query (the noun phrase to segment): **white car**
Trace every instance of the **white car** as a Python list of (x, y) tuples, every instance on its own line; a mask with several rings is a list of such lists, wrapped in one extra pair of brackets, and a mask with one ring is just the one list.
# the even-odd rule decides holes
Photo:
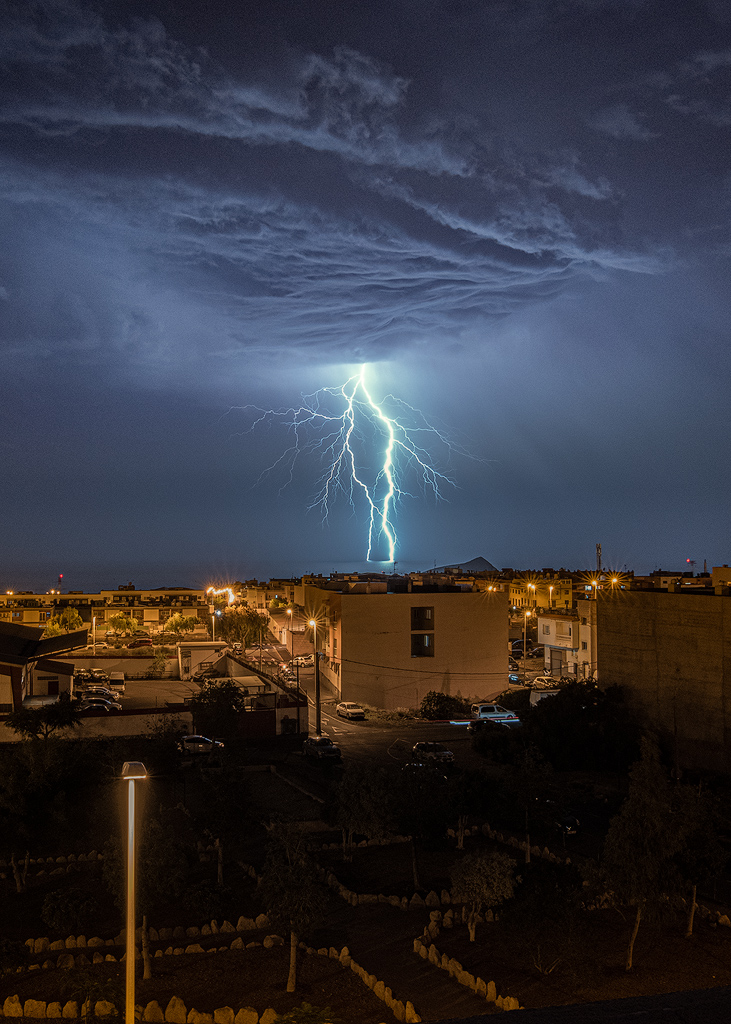
[(527, 685), (535, 689), (557, 689), (559, 686), (559, 680), (550, 676), (544, 675), (540, 675), (533, 678)]
[(338, 716), (350, 719), (365, 719), (365, 710), (358, 705), (352, 702), (342, 702), (337, 704), (335, 709)]
[(471, 711), (473, 718), (490, 720), (499, 722), (511, 719), (516, 719), (519, 717), (516, 712), (507, 709), (497, 704), (489, 703), (472, 704)]
[(178, 749), (181, 753), (190, 755), (197, 754), (208, 754), (222, 750), (225, 744), (221, 741), (210, 739), (202, 735), (194, 734), (183, 736), (178, 743)]

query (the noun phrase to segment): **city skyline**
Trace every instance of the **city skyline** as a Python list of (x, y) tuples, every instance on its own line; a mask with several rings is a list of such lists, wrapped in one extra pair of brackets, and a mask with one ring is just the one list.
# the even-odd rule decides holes
[(100, 573), (114, 587), (154, 564), (188, 582), (203, 567), (218, 580), (247, 568), (276, 576), (363, 566), (367, 516), (339, 501), (324, 524), (316, 500), (324, 462), (312, 452), (283, 477), (266, 473), (287, 448), (286, 430), (251, 431), (246, 409), (291, 409), (321, 389), (337, 389), (364, 365), (375, 403), (391, 395), (420, 414), (455, 447), (435, 453), (435, 469), (454, 482), (441, 500), (410, 488), (398, 509), (398, 568), (427, 568), (483, 555), (499, 567), (592, 566), (601, 541), (606, 566), (641, 571), (728, 562), (726, 514), (731, 486), (718, 457), (729, 435), (729, 171), (731, 11), (718, 0), (678, 3), (569, 0), (565, 3), (380, 3), (334, 13), (328, 5), (210, 3), (204, 18), (189, 0), (117, 3), (41, 0), (2, 6), (0, 158), (2, 162), (0, 316), (3, 493), (0, 583), (8, 589), (25, 569), (35, 579)]

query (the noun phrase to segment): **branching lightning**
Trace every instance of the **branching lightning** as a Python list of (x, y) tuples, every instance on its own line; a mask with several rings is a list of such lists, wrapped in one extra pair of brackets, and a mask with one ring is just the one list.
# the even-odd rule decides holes
[(441, 500), (444, 486), (454, 486), (454, 481), (435, 467), (425, 445), (427, 438), (442, 445), (449, 452), (457, 450), (443, 432), (430, 425), (416, 409), (390, 394), (378, 403), (365, 383), (366, 369), (364, 365), (339, 387), (325, 387), (310, 395), (305, 395), (299, 407), (282, 410), (264, 410), (248, 406), (258, 413), (248, 432), (278, 420), (285, 426), (291, 442), (276, 461), (261, 473), (259, 480), (282, 469), (288, 474), (282, 489), (293, 480), (295, 464), (304, 456), (316, 454), (325, 467), (316, 493), (308, 505), (308, 510), (319, 508), (326, 522), (338, 494), (344, 494), (354, 513), (364, 506), (368, 515), (367, 560), (373, 560), (377, 548), (387, 554), (386, 561), (395, 561), (398, 542), (395, 520), (398, 507), (404, 498), (414, 496), (407, 488), (407, 480), (416, 479), (423, 490)]

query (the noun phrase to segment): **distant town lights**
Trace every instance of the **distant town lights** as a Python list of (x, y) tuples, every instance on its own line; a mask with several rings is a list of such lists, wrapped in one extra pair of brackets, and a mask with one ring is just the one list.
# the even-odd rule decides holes
[(233, 590), (229, 587), (217, 589), (211, 586), (206, 590), (206, 594), (211, 597), (215, 597), (223, 595), (227, 595), (227, 601), (228, 605), (233, 604), (236, 598)]

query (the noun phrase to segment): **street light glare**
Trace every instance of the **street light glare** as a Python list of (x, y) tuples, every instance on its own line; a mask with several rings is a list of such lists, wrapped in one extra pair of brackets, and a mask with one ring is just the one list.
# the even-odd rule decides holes
[(145, 767), (141, 762), (134, 761), (132, 762), (125, 762), (122, 769), (122, 778), (126, 781), (147, 778), (147, 773)]

